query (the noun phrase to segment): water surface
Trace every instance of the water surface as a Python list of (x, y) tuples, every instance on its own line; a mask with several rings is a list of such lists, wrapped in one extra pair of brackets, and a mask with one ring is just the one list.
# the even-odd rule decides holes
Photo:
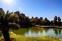
[(13, 31), (17, 34), (26, 36), (33, 37), (37, 37), (46, 36), (50, 36), (58, 38), (61, 38), (62, 40), (62, 29), (49, 28), (45, 28), (36, 27), (32, 28), (22, 28), (16, 31)]

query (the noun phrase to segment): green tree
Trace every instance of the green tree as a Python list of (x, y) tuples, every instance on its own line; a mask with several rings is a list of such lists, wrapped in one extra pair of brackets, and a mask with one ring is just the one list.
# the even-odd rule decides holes
[(50, 25), (53, 25), (53, 21), (50, 21)]
[(30, 20), (30, 22), (32, 25), (32, 26), (36, 25), (35, 20), (36, 20), (33, 16)]
[[(18, 18), (13, 16), (11, 18), (10, 16), (12, 15), (10, 14), (9, 14), (8, 10), (6, 14), (5, 14), (3, 9), (1, 7), (0, 9), (0, 28), (3, 34), (5, 41), (11, 41), (9, 35), (9, 29), (13, 27), (14, 27), (15, 30), (15, 27), (20, 27), (17, 23), (13, 22), (11, 22), (13, 20), (10, 19), (13, 17), (14, 18)], [(17, 20), (12, 19), (15, 21)], [(11, 21), (8, 21), (10, 20), (11, 20)]]
[(61, 19), (62, 18), (58, 17), (58, 25), (61, 25)]
[(37, 17), (35, 17), (35, 21), (36, 25), (40, 25), (41, 20)]
[(40, 25), (42, 25), (42, 23), (43, 17), (40, 17)]
[(50, 25), (50, 21), (46, 18), (45, 19), (45, 25)]
[(43, 20), (43, 17), (40, 17), (40, 20)]
[(30, 21), (29, 17), (25, 17), (23, 21), (23, 26), (25, 27), (29, 27), (30, 25)]
[(54, 19), (54, 24), (57, 25), (57, 16), (55, 16)]

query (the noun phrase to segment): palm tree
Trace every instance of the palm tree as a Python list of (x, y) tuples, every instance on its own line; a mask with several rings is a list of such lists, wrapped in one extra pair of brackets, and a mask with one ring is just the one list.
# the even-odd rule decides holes
[[(12, 41), (10, 39), (9, 30), (10, 28), (14, 28), (15, 30), (15, 27), (21, 27), (15, 22), (16, 20), (14, 19), (18, 17), (13, 16), (15, 15), (8, 12), (10, 11), (7, 11), (6, 15), (2, 8), (0, 8), (0, 28), (4, 37), (5, 41)], [(11, 19), (12, 17), (12, 21)]]

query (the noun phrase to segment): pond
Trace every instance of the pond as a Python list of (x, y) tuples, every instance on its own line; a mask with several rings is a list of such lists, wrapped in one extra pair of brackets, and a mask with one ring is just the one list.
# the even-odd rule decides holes
[(62, 29), (52, 28), (43, 28), (37, 27), (34, 27), (30, 28), (22, 28), (18, 30), (14, 30), (13, 32), (17, 34), (26, 36), (33, 37), (37, 37), (46, 36), (50, 36), (58, 38), (61, 38), (62, 40)]

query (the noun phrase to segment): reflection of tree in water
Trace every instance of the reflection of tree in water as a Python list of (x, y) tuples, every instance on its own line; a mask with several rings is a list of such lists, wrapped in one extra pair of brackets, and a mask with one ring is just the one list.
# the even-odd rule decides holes
[(56, 28), (54, 31), (56, 35), (58, 34), (58, 30)]
[(42, 33), (42, 29), (35, 27), (30, 29), (32, 33), (38, 33), (40, 30)]
[(18, 30), (13, 30), (13, 32), (20, 35), (25, 35), (23, 34), (28, 33), (29, 29), (30, 28), (21, 28)]
[(59, 29), (59, 34), (61, 34), (61, 29)]
[(49, 29), (50, 28), (44, 28), (44, 30), (46, 33)]
[(61, 34), (61, 29), (53, 29), (56, 35), (59, 34)]
[(46, 32), (50, 29), (46, 28), (42, 28), (38, 27), (33, 27), (31, 30), (31, 32), (36, 33), (38, 33), (40, 30), (41, 34), (44, 30)]

